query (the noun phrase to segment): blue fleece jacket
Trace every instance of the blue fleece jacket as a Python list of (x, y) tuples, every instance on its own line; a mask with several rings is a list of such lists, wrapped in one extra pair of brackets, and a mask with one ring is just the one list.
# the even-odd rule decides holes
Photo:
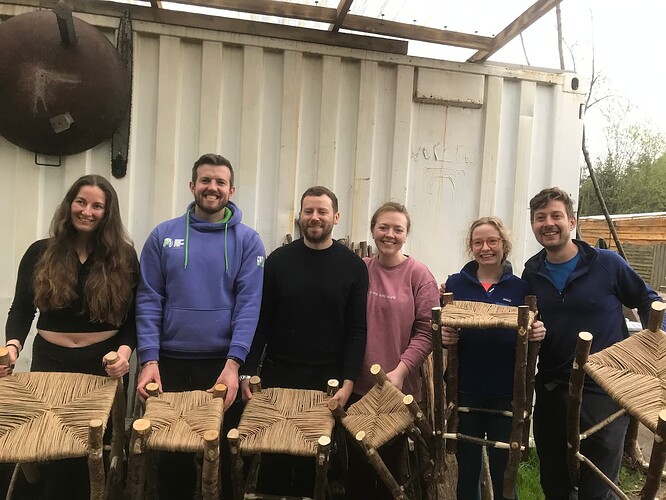
[(233, 212), (228, 222), (214, 223), (203, 221), (193, 216), (193, 202), (184, 215), (160, 224), (153, 230), (144, 246), (140, 260), (141, 278), (137, 293), (136, 310), (138, 352), (142, 362), (159, 359), (160, 353), (168, 357), (184, 359), (201, 359), (231, 356), (244, 360), (251, 346), (258, 320), (261, 301), (265, 250), (257, 232), (241, 223), (242, 213), (236, 205), (229, 201), (227, 207)]
[(646, 325), (652, 302), (661, 300), (657, 293), (617, 254), (611, 251), (594, 248), (582, 241), (573, 240), (578, 247), (580, 259), (561, 292), (557, 290), (545, 267), (546, 253), (545, 249), (528, 260), (522, 276), (537, 297), (540, 316), (548, 331), (540, 350), (538, 372), (544, 383), (568, 383), (578, 336), (582, 330), (593, 334), (591, 353), (597, 352), (628, 337), (628, 332), (622, 309), (623, 304), (630, 308), (638, 308), (642, 321)]
[[(458, 346), (459, 360), (459, 388), (461, 392), (493, 397), (512, 397), (516, 344), (516, 330), (494, 328), (483, 330), (461, 329)], [(501, 305), (516, 306), (523, 305), (525, 296), (528, 295), (528, 287), (526, 283), (513, 274), (510, 263), (506, 263), (500, 280), (490, 288), (487, 292), (477, 278), (478, 262), (472, 261), (464, 266), (460, 273), (449, 276), (445, 285), (447, 292), (453, 292), (455, 300), (467, 300)]]

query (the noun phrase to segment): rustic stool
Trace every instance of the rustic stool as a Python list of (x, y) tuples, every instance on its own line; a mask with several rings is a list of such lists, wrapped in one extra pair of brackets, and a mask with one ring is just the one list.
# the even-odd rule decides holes
[(329, 401), (328, 406), (335, 417), (353, 437), (381, 479), (396, 499), (407, 500), (405, 491), (411, 482), (422, 474), (415, 474), (401, 486), (385, 464), (377, 451), (380, 447), (397, 437), (405, 434), (409, 435), (417, 446), (419, 461), (423, 469), (424, 479), (426, 484), (430, 481), (432, 464), (430, 457), (430, 449), (432, 441), (432, 429), (422, 411), (411, 395), (405, 395), (390, 382), (379, 364), (371, 365), (370, 372), (375, 377), (376, 383), (371, 390), (345, 412), (336, 400)]
[[(255, 491), (259, 469), (258, 460), (260, 454), (265, 453), (312, 457), (316, 460), (316, 471), (314, 500), (325, 500), (327, 485), (327, 474), (334, 420), (327, 406), (327, 402), (337, 389), (338, 381), (329, 381), (328, 393), (312, 390), (277, 388), (262, 389), (260, 377), (254, 375), (250, 380), (250, 387), (254, 396), (248, 402), (241, 418), (238, 428), (230, 430), (227, 436), (232, 458), (232, 478), (235, 500), (251, 497), (255, 499), (276, 497)], [(246, 480), (243, 473), (244, 463), (243, 456), (255, 456), (255, 462)], [(292, 497), (279, 496), (284, 499)]]
[[(445, 293), (442, 300), (444, 307), (432, 309), (434, 374), (442, 374), (444, 369), (444, 360), (441, 327), (477, 329), (503, 328), (516, 330), (517, 337), (512, 404), (512, 411), (503, 411), (480, 408), (458, 407), (458, 345), (447, 346), (446, 397), (440, 384), (434, 384), (435, 466), (437, 471), (445, 470), (444, 446), (448, 453), (456, 453), (456, 440), (462, 440), (480, 445), (509, 450), (509, 458), (504, 476), (503, 497), (514, 498), (517, 472), (520, 461), (528, 457), (529, 428), (534, 387), (534, 375), (540, 342), (528, 342), (528, 331), (536, 316), (536, 296), (528, 296), (524, 299), (527, 305), (517, 307), (497, 305), (472, 301), (455, 301), (452, 293)], [(512, 418), (512, 429), (509, 443), (496, 442), (458, 433), (458, 411), (491, 413)]]
[[(11, 498), (20, 467), (28, 475), (33, 462), (44, 462), (72, 458), (87, 457), (90, 481), (90, 499), (101, 500), (107, 496), (110, 489), (121, 482), (124, 436), (125, 399), (121, 380), (79, 373), (39, 372), (15, 373), (0, 379), (0, 399), (6, 403), (0, 406), (0, 462), (18, 463), (6, 497)], [(108, 478), (105, 471), (103, 457), (103, 436), (111, 414), (112, 426), (111, 458)], [(115, 353), (109, 353), (105, 358), (109, 364), (116, 361)], [(0, 348), (0, 363), (7, 364), (3, 359), (7, 348)]]
[[(641, 493), (642, 500), (653, 499), (657, 493), (666, 459), (666, 396), (664, 392), (666, 367), (666, 333), (661, 329), (666, 305), (661, 302), (653, 302), (648, 327), (628, 338), (590, 356), (592, 336), (589, 332), (581, 332), (577, 343), (576, 354), (570, 379), (569, 403), (567, 410), (568, 462), (570, 479), (575, 486), (580, 482), (580, 462), (584, 463), (593, 471), (623, 500), (628, 498), (611, 479), (607, 477), (586, 457), (580, 453), (580, 442), (627, 412), (653, 432), (655, 436), (646, 481)], [(619, 411), (580, 434), (580, 416), (585, 373), (589, 376), (621, 407)]]
[(227, 389), (224, 384), (219, 384), (214, 387), (213, 393), (202, 391), (174, 392), (158, 393), (158, 384), (148, 383), (145, 390), (151, 396), (147, 399), (144, 416), (133, 423), (128, 471), (128, 480), (126, 488), (125, 499), (143, 499), (146, 483), (146, 456), (148, 452), (155, 451), (197, 453), (203, 454), (203, 464), (201, 476), (202, 496), (205, 500), (219, 499), (219, 435), (223, 420), (224, 404)]

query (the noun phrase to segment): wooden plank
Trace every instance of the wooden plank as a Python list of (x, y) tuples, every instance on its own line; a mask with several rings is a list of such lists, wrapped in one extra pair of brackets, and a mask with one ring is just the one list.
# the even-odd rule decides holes
[[(97, 0), (68, 0), (68, 3), (76, 13), (120, 17), (121, 10), (128, 10), (133, 21), (142, 21), (183, 27), (252, 35), (351, 48), (406, 55), (408, 43), (402, 40), (393, 40), (347, 33), (332, 32), (306, 28), (221, 17), (153, 8), (148, 6), (131, 5)], [(42, 9), (53, 8), (59, 0), (18, 0), (21, 5)], [(329, 22), (334, 22), (333, 16)]]
[(656, 246), (654, 256), (653, 267), (650, 282), (653, 287), (657, 290), (662, 286), (666, 285), (666, 244), (661, 244)]
[(270, 0), (170, 0), (175, 3), (194, 6), (228, 10), (238, 12), (243, 12), (253, 14), (272, 16), (320, 22), (325, 23), (333, 23), (336, 21), (337, 13), (336, 9), (304, 4)]
[(493, 45), (493, 38), (489, 37), (439, 29), (398, 22), (382, 20), (358, 15), (347, 15), (341, 28), (362, 32), (407, 39), (474, 49), (491, 51)]
[(344, 21), (353, 2), (353, 0), (340, 0), (340, 1), (336, 10), (336, 18), (334, 22), (329, 29), (330, 31), (335, 32), (339, 31)]
[(159, 0), (150, 0), (151, 6), (151, 7), (159, 9), (160, 8), (162, 8), (161, 1)]
[(483, 62), (503, 47), (527, 28), (539, 19), (563, 0), (538, 0), (492, 39), (493, 43), (490, 49), (480, 49), (467, 60), (467, 62)]

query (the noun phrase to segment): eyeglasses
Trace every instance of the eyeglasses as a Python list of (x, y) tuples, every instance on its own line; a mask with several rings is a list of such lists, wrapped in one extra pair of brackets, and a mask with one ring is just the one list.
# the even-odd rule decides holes
[(472, 248), (475, 250), (479, 250), (483, 248), (485, 243), (490, 249), (494, 249), (498, 247), (503, 240), (504, 239), (498, 238), (489, 238), (485, 240), (472, 240)]

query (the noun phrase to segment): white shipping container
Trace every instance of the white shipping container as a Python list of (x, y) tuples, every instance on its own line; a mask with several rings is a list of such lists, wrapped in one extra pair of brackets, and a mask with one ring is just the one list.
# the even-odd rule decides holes
[[(302, 191), (319, 183), (332, 189), (340, 199), (341, 220), (333, 236), (372, 243), (368, 225), (373, 210), (390, 199), (405, 203), (413, 219), (405, 252), (428, 265), (439, 281), (458, 271), (468, 259), (463, 241), (469, 222), (480, 216), (497, 214), (512, 228), (514, 272), (520, 274), (525, 260), (539, 248), (530, 231), (528, 201), (541, 188), (557, 184), (577, 198), (584, 89), (574, 74), (525, 68), (460, 63), (135, 21), (131, 138), (128, 175), (120, 180), (111, 177), (110, 140), (82, 154), (62, 158), (61, 167), (36, 166), (35, 155), (0, 138), (0, 232), (4, 237), (0, 258), (0, 317), (5, 318), (13, 296), (18, 265), (25, 250), (35, 240), (47, 236), (52, 213), (73, 181), (90, 172), (108, 177), (118, 191), (123, 219), (139, 251), (152, 228), (159, 222), (182, 214), (192, 198), (188, 185), (192, 163), (204, 152), (217, 152), (229, 158), (236, 169), (236, 203), (242, 208), (244, 223), (258, 230), (268, 251), (282, 244), (287, 233), (298, 237), (295, 220)], [(92, 15), (79, 15), (113, 39), (118, 18)], [(0, 16), (13, 16), (33, 9), (2, 3)], [(30, 345), (20, 359), (19, 369), (28, 369)]]

